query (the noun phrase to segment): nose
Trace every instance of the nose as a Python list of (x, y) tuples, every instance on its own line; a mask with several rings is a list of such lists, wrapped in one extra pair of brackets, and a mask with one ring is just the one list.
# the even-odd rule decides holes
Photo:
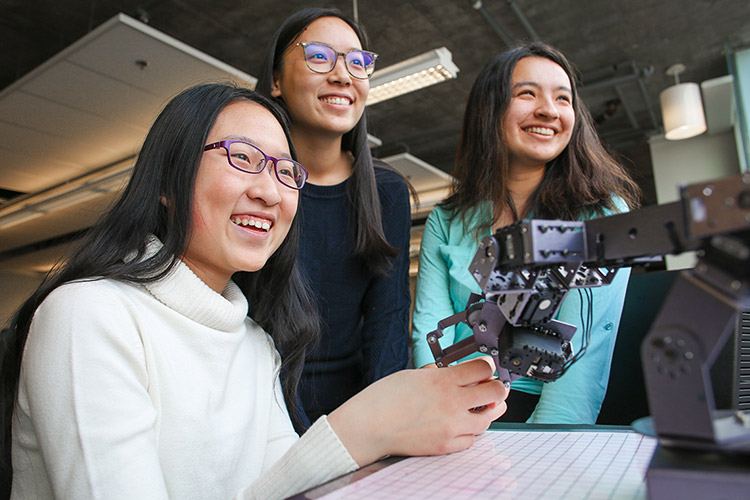
[(352, 78), (348, 71), (346, 67), (345, 56), (338, 53), (336, 63), (333, 68), (329, 75), (329, 80), (344, 86), (349, 86), (352, 82)]
[(282, 198), (280, 189), (288, 189), (280, 183), (276, 177), (274, 166), (270, 160), (264, 169), (259, 173), (249, 175), (248, 183), (246, 194), (249, 198), (261, 200), (266, 206), (273, 206), (279, 203)]
[(540, 96), (538, 100), (538, 105), (536, 109), (536, 114), (539, 116), (546, 117), (552, 119), (557, 119), (560, 115), (559, 111), (556, 106), (554, 97), (550, 96)]

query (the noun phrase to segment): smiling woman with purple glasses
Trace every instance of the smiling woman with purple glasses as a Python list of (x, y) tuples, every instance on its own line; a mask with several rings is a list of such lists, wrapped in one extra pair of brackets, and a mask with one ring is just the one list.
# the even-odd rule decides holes
[[(286, 374), (297, 373), (299, 357), (280, 358), (276, 347), (282, 343), (290, 353), (305, 352), (317, 315), (304, 288), (300, 288), (296, 260), (298, 239), (297, 204), (307, 171), (297, 163), (283, 111), (272, 101), (250, 90), (215, 84), (186, 89), (166, 106), (149, 132), (122, 197), (22, 306), (13, 321), (2, 358), (2, 402), (0, 418), (0, 499), (12, 494), (13, 499), (267, 499), (284, 498), (388, 455), (433, 455), (464, 449), (505, 410), (503, 385), (492, 379), (492, 364), (480, 359), (447, 369), (404, 370), (379, 380), (313, 424), (301, 439), (294, 431), (284, 400)], [(234, 281), (244, 279), (245, 295)]]
[(321, 334), (318, 343), (306, 353), (297, 396), (291, 396), (290, 405), (300, 402), (303, 410), (292, 411), (296, 426), (301, 431), (320, 415), (330, 412), (362, 388), (387, 375), (406, 367), (409, 359), (409, 312), (410, 308), (409, 269), (410, 212), (409, 189), (404, 179), (388, 165), (372, 158), (367, 139), (364, 110), (377, 55), (367, 50), (367, 39), (361, 26), (335, 9), (309, 8), (299, 11), (288, 18), (277, 31), (269, 44), (264, 65), (256, 89), (283, 104), (290, 113), (292, 136), (301, 161), (309, 171), (308, 185), (300, 196), (301, 230), (299, 262), (313, 292), (321, 318)]

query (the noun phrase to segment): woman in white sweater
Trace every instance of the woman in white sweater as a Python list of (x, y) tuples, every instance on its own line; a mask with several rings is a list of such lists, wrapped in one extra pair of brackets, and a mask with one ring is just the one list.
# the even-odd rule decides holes
[[(145, 141), (130, 182), (120, 200), (85, 236), (77, 248), (16, 314), (2, 363), (2, 479), (12, 478), (12, 498), (166, 499), (283, 498), (388, 455), (438, 454), (464, 449), (505, 410), (505, 388), (492, 378), (493, 367), (479, 359), (443, 370), (405, 370), (380, 380), (313, 425), (301, 439), (294, 433), (281, 389), (285, 382), (295, 385), (301, 356), (281, 361), (273, 344), (281, 330), (286, 343), (290, 332), (299, 333), (298, 354), (315, 335), (315, 320), (306, 291), (298, 286), (295, 257), (298, 240), (295, 216), (299, 193), (308, 175), (295, 157), (284, 115), (275, 104), (249, 90), (216, 84), (191, 88), (173, 99), (160, 114)], [(246, 298), (231, 278), (249, 282)]]

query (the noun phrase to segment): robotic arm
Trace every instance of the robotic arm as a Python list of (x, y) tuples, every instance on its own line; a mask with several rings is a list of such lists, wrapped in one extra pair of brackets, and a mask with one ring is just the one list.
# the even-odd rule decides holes
[[(437, 329), (426, 336), (438, 366), (444, 366), (476, 351), (493, 355), (500, 379), (508, 385), (521, 375), (545, 382), (559, 378), (584, 352), (573, 353), (569, 344), (576, 327), (553, 319), (569, 290), (605, 286), (611, 283), (618, 269), (663, 256), (696, 249), (700, 261), (694, 269), (681, 272), (643, 344), (642, 357), (653, 425), (662, 442), (705, 449), (750, 451), (750, 419), (744, 413), (715, 409), (709, 370), (731, 333), (739, 310), (750, 306), (750, 173), (716, 181), (691, 185), (681, 189), (681, 201), (583, 222), (532, 220), (509, 225), (482, 241), (469, 269), (483, 291), (481, 295), (472, 295), (465, 311), (440, 321)], [(473, 336), (444, 349), (438, 344), (444, 328), (463, 321), (472, 328)]]
[[(622, 262), (614, 262), (608, 266), (594, 266), (589, 263), (585, 222), (532, 220), (517, 223), (499, 230), (482, 241), (469, 269), (483, 291), (482, 295), (473, 294), (465, 311), (445, 319), (438, 324), (438, 329), (428, 334), (427, 340), (438, 366), (443, 366), (478, 350), (493, 355), (500, 379), (508, 385), (517, 378), (524, 376), (547, 382), (559, 378), (571, 364), (580, 357), (573, 354), (570, 341), (577, 327), (553, 319), (571, 289), (599, 286), (610, 284)], [(444, 329), (461, 321), (472, 327), (473, 336), (443, 350), (438, 341)]]

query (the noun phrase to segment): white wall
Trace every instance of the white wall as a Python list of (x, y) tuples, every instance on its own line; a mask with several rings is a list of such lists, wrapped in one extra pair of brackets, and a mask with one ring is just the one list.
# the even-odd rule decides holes
[(667, 141), (661, 137), (651, 139), (650, 146), (657, 201), (660, 204), (668, 203), (679, 199), (679, 186), (730, 176), (739, 173), (739, 164), (733, 131), (728, 131), (717, 135), (702, 135), (689, 139), (677, 141)]
[[(657, 199), (659, 205), (679, 200), (679, 186), (721, 178), (737, 174), (740, 168), (734, 134), (731, 129), (726, 132), (713, 135), (704, 134), (690, 139), (675, 141), (667, 141), (663, 136), (650, 139), (651, 156)], [(677, 269), (693, 267), (696, 258), (692, 253), (678, 256), (667, 256), (667, 269)]]

